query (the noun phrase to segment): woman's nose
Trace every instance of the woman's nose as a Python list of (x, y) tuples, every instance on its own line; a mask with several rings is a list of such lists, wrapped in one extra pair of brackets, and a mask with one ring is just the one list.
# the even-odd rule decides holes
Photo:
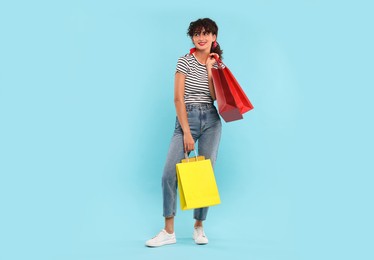
[(205, 39), (205, 35), (204, 34), (200, 34), (198, 37), (199, 40), (201, 40)]

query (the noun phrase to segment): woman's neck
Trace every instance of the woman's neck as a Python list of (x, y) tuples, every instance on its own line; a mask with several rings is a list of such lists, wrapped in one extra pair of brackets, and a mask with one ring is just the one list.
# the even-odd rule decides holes
[(194, 53), (195, 58), (200, 62), (200, 63), (205, 64), (207, 59), (209, 55), (209, 52), (201, 51), (196, 50)]

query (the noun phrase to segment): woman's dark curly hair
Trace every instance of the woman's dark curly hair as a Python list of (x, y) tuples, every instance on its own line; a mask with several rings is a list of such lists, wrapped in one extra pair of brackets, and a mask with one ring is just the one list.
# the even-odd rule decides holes
[[(203, 29), (207, 32), (212, 34), (218, 36), (218, 27), (216, 23), (212, 20), (208, 18), (202, 18), (204, 19), (199, 19), (190, 23), (187, 33), (187, 35), (188, 35), (192, 38), (195, 33), (200, 33)], [(217, 46), (213, 48), (213, 42), (211, 48), (210, 53), (217, 53), (220, 57), (221, 61), (222, 59), (222, 55), (223, 51), (221, 50), (220, 46), (216, 40)]]

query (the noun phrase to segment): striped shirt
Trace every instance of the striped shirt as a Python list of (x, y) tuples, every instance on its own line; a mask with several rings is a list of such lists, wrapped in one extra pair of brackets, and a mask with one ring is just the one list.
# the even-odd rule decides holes
[[(213, 100), (210, 94), (207, 70), (205, 64), (201, 64), (195, 57), (195, 56), (190, 54), (186, 54), (186, 55), (178, 59), (176, 70), (176, 72), (180, 72), (186, 76), (185, 80), (185, 84), (184, 99), (185, 103), (213, 103)], [(216, 63), (213, 67), (217, 67)]]

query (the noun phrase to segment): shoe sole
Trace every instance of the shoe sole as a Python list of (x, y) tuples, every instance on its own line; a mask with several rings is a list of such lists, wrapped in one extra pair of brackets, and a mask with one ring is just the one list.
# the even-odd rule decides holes
[(197, 245), (205, 245), (209, 243), (207, 242), (198, 242), (200, 243), (196, 242), (195, 238), (192, 238)]
[(207, 242), (199, 242), (199, 243), (195, 241), (196, 244), (199, 245), (205, 245), (209, 243)]
[(166, 245), (175, 244), (176, 242), (176, 240), (171, 240), (173, 241), (168, 241), (161, 244), (152, 245), (148, 245), (146, 244), (147, 247), (158, 247)]

